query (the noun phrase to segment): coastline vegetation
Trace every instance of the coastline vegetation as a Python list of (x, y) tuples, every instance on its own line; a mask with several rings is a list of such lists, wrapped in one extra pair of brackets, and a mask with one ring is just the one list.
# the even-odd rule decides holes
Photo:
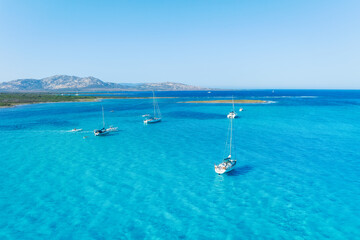
[(93, 101), (97, 99), (96, 97), (90, 96), (83, 96), (65, 95), (46, 93), (0, 93), (0, 107), (10, 107), (15, 105), (28, 104), (38, 103), (59, 102), (74, 102), (89, 101)]
[[(153, 97), (138, 97), (116, 96), (84, 96), (68, 95), (64, 94), (64, 95), (57, 93), (58, 94), (52, 93), (0, 93), (0, 107), (11, 107), (17, 105), (29, 104), (42, 103), (68, 102), (80, 102), (97, 101), (103, 99), (149, 99)], [(162, 98), (176, 98), (174, 97), (159, 97)]]

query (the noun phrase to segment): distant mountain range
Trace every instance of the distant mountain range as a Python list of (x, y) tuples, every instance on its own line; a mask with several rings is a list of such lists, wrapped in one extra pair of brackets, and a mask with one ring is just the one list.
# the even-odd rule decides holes
[(0, 91), (89, 91), (104, 90), (113, 91), (117, 90), (134, 91), (147, 91), (151, 90), (164, 91), (180, 91), (203, 90), (209, 90), (208, 88), (204, 88), (178, 83), (171, 82), (155, 83), (118, 83), (104, 82), (94, 77), (80, 77), (64, 75), (57, 75), (40, 79), (21, 79), (0, 83)]

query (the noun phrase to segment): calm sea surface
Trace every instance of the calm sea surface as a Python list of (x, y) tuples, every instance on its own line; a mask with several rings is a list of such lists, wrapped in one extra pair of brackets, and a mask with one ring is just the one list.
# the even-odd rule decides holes
[[(164, 122), (144, 127), (141, 115), (152, 112), (152, 99), (106, 100), (88, 103), (64, 103), (25, 105), (0, 110), (0, 239), (360, 239), (360, 91), (314, 91), (261, 90), (257, 91), (215, 92), (156, 92), (159, 97), (178, 97), (158, 99)], [(241, 117), (235, 120), (235, 137), (237, 168), (225, 176), (215, 174), (213, 165), (223, 159), (228, 127), (227, 113), (231, 110), (231, 104), (193, 104), (181, 102), (193, 100), (230, 99), (232, 95), (237, 99), (262, 99), (272, 102), (267, 104), (236, 104), (236, 110), (242, 107), (246, 110), (239, 113)], [(105, 106), (105, 124), (119, 127), (120, 131), (105, 137), (95, 137), (91, 131), (102, 126), (101, 105)], [(136, 93), (119, 92), (114, 94), (121, 96), (151, 96), (150, 92)], [(76, 133), (68, 132), (73, 128), (83, 128), (84, 132)]]

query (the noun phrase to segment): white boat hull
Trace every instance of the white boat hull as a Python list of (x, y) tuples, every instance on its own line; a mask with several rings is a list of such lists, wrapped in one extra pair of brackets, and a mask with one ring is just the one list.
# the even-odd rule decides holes
[(94, 130), (94, 135), (97, 136), (104, 136), (109, 134), (109, 132), (105, 130), (104, 132), (104, 130), (101, 132), (100, 132), (96, 130)]
[(149, 124), (161, 122), (161, 119), (159, 118), (153, 118), (149, 119), (145, 119), (144, 121), (144, 124)]
[(224, 162), (218, 165), (215, 165), (215, 172), (219, 174), (225, 174), (223, 173), (229, 172), (234, 169), (234, 168), (236, 164), (236, 160), (230, 160), (228, 163)]
[(232, 118), (233, 119), (239, 117), (234, 113), (229, 113), (227, 116), (227, 118), (230, 118), (228, 119)]

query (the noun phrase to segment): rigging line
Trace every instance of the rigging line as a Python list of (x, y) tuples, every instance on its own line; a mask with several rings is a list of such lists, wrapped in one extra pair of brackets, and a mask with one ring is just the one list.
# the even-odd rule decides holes
[(225, 158), (229, 155), (227, 153), (229, 149), (228, 150), (229, 143), (230, 127), (230, 122), (229, 122), (227, 134), (225, 142), (225, 146), (223, 156), (223, 158)]
[(154, 91), (152, 91), (153, 95), (153, 100), (154, 114), (154, 119), (156, 117), (155, 104), (156, 106), (155, 97)]
[(230, 118), (230, 123), (231, 127), (230, 132), (230, 152), (229, 150), (230, 154), (229, 154), (231, 157), (232, 145), (232, 134), (233, 136), (232, 132), (233, 124), (232, 126), (233, 122), (233, 118)]
[(158, 117), (161, 118), (161, 114), (159, 106), (157, 100), (156, 102), (156, 106)]
[(237, 156), (236, 151), (236, 128), (234, 128), (238, 125), (236, 125), (236, 121), (234, 121), (233, 126), (233, 146), (234, 158), (236, 159)]
[(103, 128), (105, 128), (105, 124), (104, 115), (104, 109), (102, 105), (102, 112), (103, 124)]

